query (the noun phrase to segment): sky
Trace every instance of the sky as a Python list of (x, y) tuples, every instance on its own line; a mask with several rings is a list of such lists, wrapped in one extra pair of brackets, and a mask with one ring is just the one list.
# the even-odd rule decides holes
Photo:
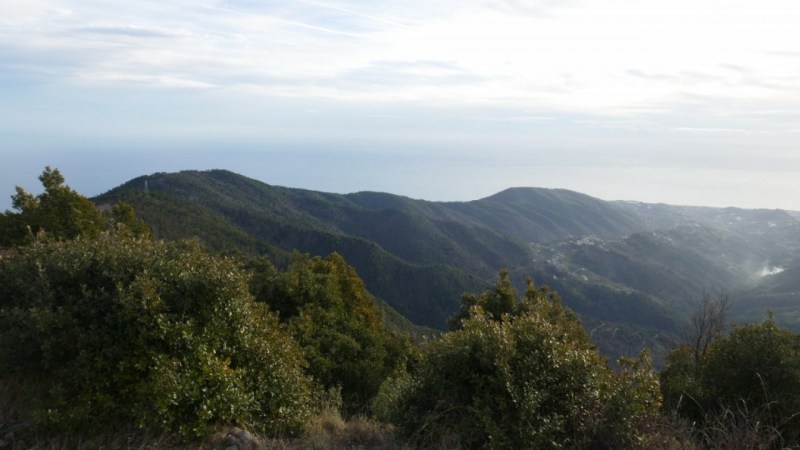
[(800, 3), (795, 0), (230, 0), (1, 0), (0, 5), (0, 211), (10, 207), (15, 184), (37, 193), (37, 177), (47, 164), (60, 169), (71, 186), (87, 196), (98, 195), (134, 177), (155, 172), (223, 168), (272, 184), (333, 192), (381, 191), (431, 200), (472, 200), (515, 186), (567, 188), (605, 199), (693, 205), (800, 209)]

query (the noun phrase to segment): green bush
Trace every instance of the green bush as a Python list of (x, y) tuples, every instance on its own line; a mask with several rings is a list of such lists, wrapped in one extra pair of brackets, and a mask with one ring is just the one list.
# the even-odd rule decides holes
[(734, 326), (729, 334), (716, 337), (699, 367), (695, 367), (692, 349), (685, 345), (673, 350), (667, 357), (667, 366), (661, 375), (663, 389), (669, 405), (682, 415), (698, 422), (709, 422), (705, 426), (718, 427), (716, 418), (724, 413), (744, 411), (733, 416), (751, 419), (756, 416), (760, 424), (781, 434), (786, 443), (793, 445), (800, 443), (800, 362), (800, 335), (778, 328), (770, 316), (764, 322)]
[(248, 289), (248, 277), (233, 260), (208, 256), (196, 243), (165, 243), (135, 238), (127, 233), (103, 233), (91, 240), (55, 241), (41, 235), (28, 246), (18, 248), (16, 257), (0, 260), (0, 375), (41, 385), (40, 396), (30, 399), (36, 422), (53, 431), (91, 432), (105, 426), (113, 427), (131, 425), (201, 437), (218, 423), (234, 423), (270, 433), (301, 431), (309, 414), (311, 383), (303, 373), (303, 357), (299, 348), (263, 304), (254, 303)]
[[(402, 386), (401, 394), (392, 392), (378, 398), (395, 399), (390, 417), (409, 439), (436, 443), (455, 434), (465, 448), (525, 449), (560, 448), (617, 448), (635, 445), (642, 438), (643, 424), (655, 415), (660, 405), (658, 383), (646, 356), (637, 362), (624, 365), (626, 369), (617, 376), (592, 345), (575, 314), (561, 306), (557, 295), (545, 288), (538, 289), (530, 282), (523, 300), (509, 305), (505, 300), (503, 309), (512, 313), (487, 314), (475, 298), (507, 299), (511, 287), (507, 280), (507, 273), (501, 272), (497, 288), (480, 296), (465, 296), (465, 302), (471, 303), (469, 317), (461, 321), (458, 329), (427, 345), (418, 368)], [(390, 382), (386, 388), (397, 389)]]
[(279, 272), (268, 265), (260, 264), (253, 279), (252, 288), (257, 298), (276, 310), (287, 323), (294, 337), (301, 345), (309, 363), (308, 372), (327, 389), (340, 388), (345, 411), (354, 412), (367, 406), (385, 379), (404, 365), (411, 349), (411, 340), (387, 329), (382, 316), (354, 269), (337, 253), (326, 258), (312, 257), (295, 253), (287, 271)]
[(793, 412), (800, 411), (800, 336), (778, 327), (770, 317), (761, 323), (754, 323), (734, 327), (730, 334), (717, 340), (712, 346), (703, 371), (701, 380), (709, 396), (720, 402), (730, 404), (743, 399), (752, 404), (777, 401), (781, 407)]

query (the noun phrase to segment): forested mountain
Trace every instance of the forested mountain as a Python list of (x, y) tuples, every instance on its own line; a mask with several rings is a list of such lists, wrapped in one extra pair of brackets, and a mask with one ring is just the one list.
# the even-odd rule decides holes
[(790, 325), (800, 323), (793, 315), (800, 311), (800, 297), (789, 275), (800, 266), (795, 256), (800, 244), (800, 222), (787, 212), (779, 211), (684, 207), (623, 202), (608, 202), (563, 189), (513, 188), (483, 199), (466, 202), (429, 202), (385, 193), (365, 192), (343, 195), (273, 186), (222, 170), (161, 173), (136, 178), (94, 199), (100, 206), (122, 200), (131, 204), (159, 238), (197, 237), (213, 250), (254, 252), (268, 255), (280, 265), (294, 249), (321, 256), (336, 251), (358, 270), (368, 290), (416, 324), (442, 328), (458, 306), (461, 294), (491, 285), (499, 267), (508, 268), (514, 281), (521, 286), (528, 274), (539, 284), (548, 284), (560, 292), (565, 303), (581, 314), (595, 341), (610, 355), (629, 354), (646, 345), (658, 354), (680, 330), (686, 314), (702, 291), (726, 291), (743, 300), (736, 310), (739, 318), (760, 319), (767, 311), (761, 305), (774, 304), (787, 319), (778, 321)]

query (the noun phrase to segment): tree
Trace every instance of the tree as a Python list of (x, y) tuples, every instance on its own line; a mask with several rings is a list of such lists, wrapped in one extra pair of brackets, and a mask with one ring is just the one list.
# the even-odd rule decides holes
[(404, 365), (411, 348), (410, 340), (387, 329), (380, 313), (356, 272), (341, 256), (335, 253), (324, 259), (295, 253), (287, 271), (279, 272), (268, 264), (259, 263), (251, 285), (256, 298), (277, 311), (303, 349), (309, 363), (308, 372), (326, 388), (340, 388), (345, 408), (349, 413), (364, 408), (374, 396), (385, 379)]
[(142, 220), (138, 218), (134, 209), (130, 204), (120, 201), (112, 206), (109, 221), (110, 227), (122, 233), (137, 237), (149, 237), (151, 234), (150, 229)]
[(241, 270), (236, 260), (210, 256), (194, 242), (165, 243), (118, 233), (103, 232), (93, 239), (54, 240), (47, 235), (37, 236), (30, 245), (18, 247), (16, 256), (0, 260), (0, 377), (12, 377), (24, 383), (38, 383), (34, 398), (27, 399), (36, 422), (48, 430), (93, 433), (100, 427), (140, 426), (163, 432), (179, 432), (188, 436), (202, 436), (219, 423), (246, 425), (260, 431), (272, 433), (296, 433), (303, 429), (310, 412), (311, 382), (303, 372), (304, 359), (298, 346), (264, 305), (254, 302), (248, 287), (249, 275)]
[(484, 314), (493, 319), (500, 320), (504, 314), (508, 314), (512, 313), (516, 304), (517, 293), (510, 280), (508, 269), (500, 269), (494, 289), (487, 290), (478, 295), (471, 293), (466, 293), (462, 296), (460, 309), (449, 321), (449, 326), (451, 330), (459, 329), (462, 325), (463, 321), (469, 318), (471, 314), (471, 310), (476, 307), (480, 307)]
[(727, 312), (731, 304), (729, 296), (724, 292), (719, 294), (717, 298), (712, 298), (709, 293), (703, 292), (695, 310), (691, 316), (689, 324), (684, 333), (684, 341), (692, 348), (694, 363), (695, 377), (699, 379), (701, 369), (704, 365), (708, 351), (712, 343), (723, 334), (727, 324), (726, 320)]
[[(456, 435), (464, 448), (617, 448), (634, 446), (643, 431), (642, 423), (655, 415), (660, 405), (658, 382), (646, 354), (638, 361), (623, 363), (624, 371), (617, 375), (599, 354), (575, 314), (561, 305), (557, 295), (545, 287), (537, 288), (530, 279), (524, 298), (507, 303), (505, 299), (510, 290), (506, 272), (502, 271), (495, 288), (477, 296), (465, 296), (465, 305), (469, 305), (469, 317), (461, 321), (460, 327), (426, 346), (417, 370), (405, 379), (399, 393), (392, 393), (394, 404), (389, 416), (405, 435), (412, 438), (435, 442), (448, 435)], [(486, 299), (488, 305), (503, 304), (502, 314), (485, 312), (481, 299)]]
[(20, 187), (16, 187), (16, 194), (12, 196), (12, 206), (17, 212), (5, 211), (0, 244), (7, 245), (21, 245), (31, 236), (43, 231), (58, 239), (70, 239), (78, 236), (95, 237), (104, 229), (105, 221), (102, 215), (92, 202), (65, 185), (65, 180), (59, 171), (48, 166), (39, 177), (45, 191), (37, 196), (28, 193)]
[(706, 395), (703, 391), (704, 387), (701, 382), (708, 354), (713, 344), (723, 336), (727, 324), (726, 316), (731, 303), (728, 295), (722, 292), (714, 299), (708, 292), (703, 292), (683, 332), (683, 342), (666, 356), (666, 365), (661, 374), (661, 384), (666, 404), (673, 408), (681, 408), (683, 414), (695, 420), (702, 420), (707, 405), (703, 404)]

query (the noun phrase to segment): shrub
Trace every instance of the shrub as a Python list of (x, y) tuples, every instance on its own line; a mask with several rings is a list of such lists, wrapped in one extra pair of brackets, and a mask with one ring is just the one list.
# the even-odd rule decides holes
[(117, 427), (129, 424), (191, 436), (204, 435), (217, 423), (237, 423), (265, 432), (300, 432), (309, 414), (310, 382), (302, 372), (303, 358), (299, 348), (283, 330), (276, 317), (249, 295), (247, 275), (231, 260), (208, 256), (197, 244), (155, 242), (118, 234), (104, 233), (92, 240), (53, 241), (41, 235), (29, 246), (19, 248), (16, 257), (0, 260), (0, 373), (10, 378), (41, 383), (40, 395), (30, 399), (36, 422), (50, 430), (88, 432), (104, 426)]
[[(708, 432), (738, 428), (754, 430), (751, 436), (761, 436), (764, 430), (779, 436), (789, 445), (797, 445), (800, 435), (800, 336), (777, 327), (770, 316), (764, 322), (734, 326), (730, 334), (717, 336), (713, 341), (700, 367), (695, 367), (691, 349), (686, 346), (679, 347), (669, 354), (667, 360), (668, 364), (661, 376), (664, 389), (671, 406), (684, 416), (702, 423)], [(736, 424), (746, 420), (747, 427)]]
[[(578, 448), (631, 446), (640, 439), (640, 424), (655, 415), (660, 404), (658, 384), (645, 355), (638, 363), (630, 363), (621, 375), (616, 375), (591, 344), (576, 315), (561, 306), (557, 295), (546, 288), (538, 289), (530, 282), (524, 300), (514, 303), (511, 314), (486, 314), (478, 302), (472, 302), (469, 318), (462, 320), (459, 328), (426, 345), (419, 367), (396, 398), (391, 417), (409, 439), (435, 443), (450, 435), (457, 435), (465, 448)], [(464, 298), (504, 298), (498, 292), (509, 287), (502, 272), (498, 285), (490, 294)]]
[(279, 272), (268, 266), (257, 267), (252, 286), (257, 298), (278, 311), (303, 349), (309, 363), (308, 372), (327, 389), (341, 389), (344, 410), (354, 412), (367, 406), (385, 379), (404, 365), (411, 348), (411, 340), (387, 329), (382, 316), (354, 269), (337, 253), (326, 258), (312, 257), (295, 253), (287, 271)]

